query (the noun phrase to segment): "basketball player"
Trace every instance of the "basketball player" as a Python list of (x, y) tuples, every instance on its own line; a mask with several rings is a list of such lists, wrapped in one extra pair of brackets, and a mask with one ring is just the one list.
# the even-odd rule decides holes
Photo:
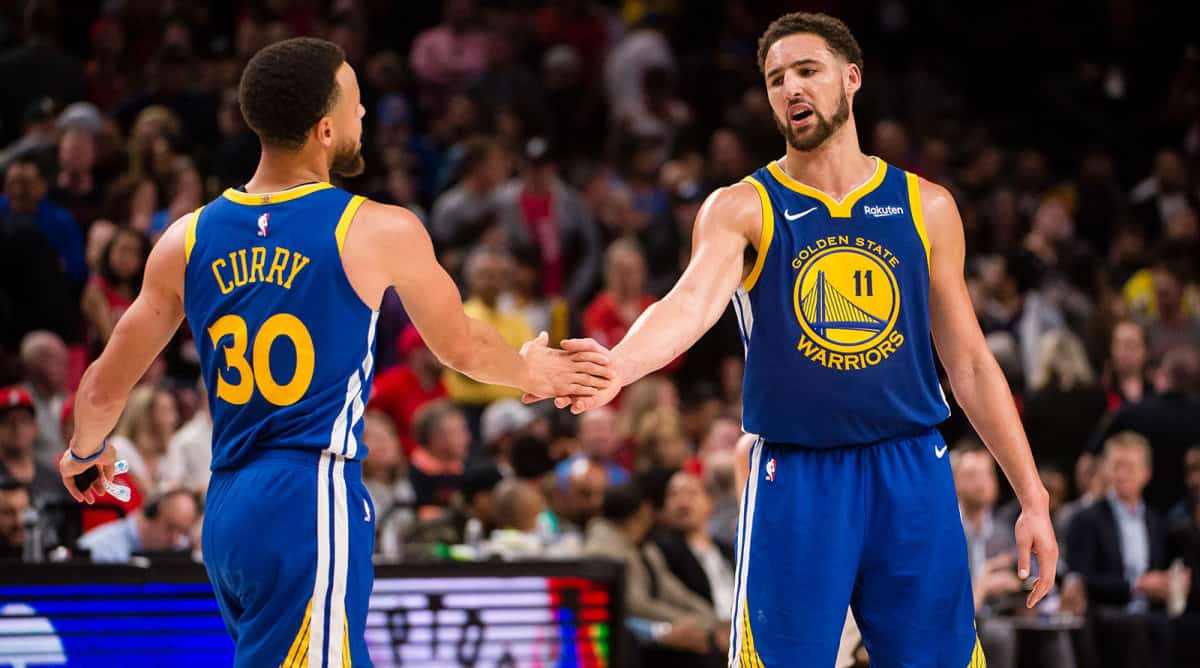
[[(745, 342), (744, 429), (760, 437), (752, 448), (740, 523), (731, 666), (832, 666), (848, 604), (852, 607), (874, 666), (961, 667), (985, 663), (975, 635), (967, 555), (945, 444), (934, 427), (949, 414), (938, 380), (930, 337), (945, 367), (956, 398), (1005, 471), (1023, 507), (1016, 525), (1018, 576), (1029, 576), (1033, 551), (1042, 570), (1025, 603), (1031, 607), (1052, 588), (1058, 551), (1041, 484), (1008, 387), (979, 330), (964, 282), (964, 240), (961, 219), (951, 195), (943, 188), (861, 152), (852, 109), (864, 76), (861, 50), (843, 22), (821, 14), (788, 14), (771, 23), (760, 41), (758, 58), (775, 119), (786, 141), (786, 154), (740, 182), (712, 193), (697, 216), (692, 260), (673, 291), (642, 315), (610, 354), (617, 381), (593, 397), (555, 399), (577, 413), (608, 402), (618, 389), (661, 367), (686, 350), (716, 321), (732, 297)], [(563, 342), (567, 350), (606, 352), (591, 340)], [(742, 260), (749, 245), (755, 251), (753, 264)]]
[[(76, 499), (92, 504), (119, 455), (105, 441), (131, 389), (186, 316), (192, 329), (213, 416), (213, 473), (207, 496), (202, 548), (223, 617), (236, 645), (236, 666), (370, 666), (363, 631), (373, 576), (372, 560), (375, 513), (361, 478), (363, 413), (372, 379), (375, 324), (384, 290), (393, 285), (425, 342), (444, 363), (482, 382), (504, 384), (544, 394), (592, 393), (605, 382), (604, 356), (550, 350), (544, 334), (516, 353), (495, 330), (464, 315), (458, 289), (437, 262), (422, 222), (405, 209), (374, 203), (329, 185), (330, 174), (351, 176), (362, 172), (361, 137), (363, 109), (355, 73), (336, 44), (300, 37), (264, 48), (247, 64), (238, 90), (242, 113), (263, 144), (259, 168), (244, 188), (232, 189), (170, 227), (151, 253), (141, 294), (119, 322), (103, 355), (86, 371), (78, 392), (75, 435), (59, 466), (65, 483)], [(73, 476), (98, 465), (102, 477), (84, 491), (75, 490)]]

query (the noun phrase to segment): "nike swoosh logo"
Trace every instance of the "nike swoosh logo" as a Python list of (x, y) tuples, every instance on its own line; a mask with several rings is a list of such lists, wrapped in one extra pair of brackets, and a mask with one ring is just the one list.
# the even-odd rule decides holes
[(787, 210), (785, 208), (784, 215), (785, 219), (789, 221), (794, 221), (799, 219), (803, 217), (816, 210), (818, 207), (814, 207), (797, 214), (793, 215)]
[(943, 457), (947, 450), (948, 446), (944, 445), (939, 448), (935, 448), (935, 453), (938, 459)]

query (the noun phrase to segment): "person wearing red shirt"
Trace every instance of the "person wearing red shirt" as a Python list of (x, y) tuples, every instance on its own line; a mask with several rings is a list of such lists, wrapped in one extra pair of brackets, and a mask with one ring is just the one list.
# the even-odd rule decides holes
[(374, 387), (368, 408), (381, 410), (392, 419), (406, 457), (410, 457), (418, 444), (413, 435), (412, 426), (414, 416), (420, 408), (433, 401), (446, 397), (446, 389), (442, 381), (443, 367), (424, 343), (415, 327), (410, 325), (397, 338), (397, 351), (405, 363), (381, 373), (374, 379)]
[[(584, 311), (583, 322), (585, 335), (606, 346), (612, 346), (621, 341), (639, 315), (655, 302), (656, 298), (646, 292), (646, 262), (638, 243), (629, 239), (624, 238), (614, 241), (607, 251), (605, 257), (605, 288)], [(682, 356), (664, 368), (666, 372), (674, 371), (682, 362)]]

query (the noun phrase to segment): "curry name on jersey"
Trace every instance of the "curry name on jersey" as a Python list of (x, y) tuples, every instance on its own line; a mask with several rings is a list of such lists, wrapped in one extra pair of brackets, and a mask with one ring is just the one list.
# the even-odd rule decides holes
[(373, 374), (374, 330), (378, 312), (366, 305), (350, 285), (342, 265), (341, 250), (352, 219), (364, 200), (325, 183), (311, 183), (278, 193), (250, 194), (231, 189), (187, 219), (184, 306), (193, 335), (213, 417), (213, 469), (233, 468), (247, 461), (260, 448), (293, 448), (327, 450), (351, 459), (365, 458), (366, 448), (361, 444), (362, 418)]

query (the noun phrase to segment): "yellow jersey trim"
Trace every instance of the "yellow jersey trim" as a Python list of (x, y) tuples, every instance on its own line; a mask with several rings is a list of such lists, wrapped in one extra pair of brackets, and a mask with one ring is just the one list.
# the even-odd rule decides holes
[(927, 266), (931, 264), (930, 245), (923, 217), (923, 210), (919, 188), (919, 177), (915, 174), (906, 172), (907, 187), (914, 225), (924, 248), (927, 260)]
[(294, 668), (307, 665), (307, 648), (310, 631), (311, 612), (312, 602), (311, 597), (298, 631), (281, 666), (285, 668)]
[(865, 182), (847, 193), (841, 200), (837, 200), (823, 191), (797, 181), (783, 171), (776, 160), (767, 165), (769, 171), (782, 185), (795, 192), (816, 199), (825, 204), (832, 218), (850, 218), (853, 207), (860, 199), (874, 190), (880, 185), (886, 176), (887, 166), (883, 160), (876, 158), (876, 169), (872, 176)]
[(190, 219), (186, 224), (185, 239), (185, 266), (189, 260), (196, 240), (196, 233), (198, 220), (201, 212), (204, 207), (203, 205), (194, 211)]
[(365, 200), (365, 197), (356, 195), (351, 198), (342, 213), (335, 229), (335, 233), (339, 255), (342, 251), (346, 237), (351, 223), (356, 213)]
[(296, 199), (317, 191), (332, 188), (332, 184), (325, 182), (318, 182), (304, 185), (282, 191), (267, 193), (246, 193), (230, 188), (223, 191), (223, 197), (233, 202), (244, 205), (257, 206), (284, 202)]
[(764, 664), (759, 654), (756, 650), (750, 623), (749, 609), (748, 602), (743, 602), (742, 609), (742, 641), (738, 649), (738, 668), (764, 668)]
[(774, 225), (773, 210), (768, 194), (763, 184), (751, 176), (747, 176), (742, 180), (753, 185), (758, 194), (762, 209), (762, 228), (755, 263), (750, 273), (743, 282), (743, 287), (748, 293), (755, 286), (764, 268), (766, 259), (773, 237), (773, 229)]
[(977, 635), (976, 642), (973, 649), (971, 657), (966, 668), (987, 668), (987, 664), (985, 656)]

